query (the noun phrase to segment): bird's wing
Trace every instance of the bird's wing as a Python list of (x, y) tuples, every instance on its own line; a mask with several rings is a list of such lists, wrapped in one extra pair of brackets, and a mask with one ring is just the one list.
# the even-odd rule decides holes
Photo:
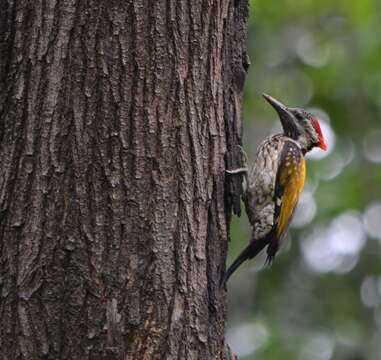
[(304, 157), (299, 147), (293, 141), (285, 141), (280, 157), (276, 178), (274, 197), (275, 206), (274, 217), (274, 244), (270, 244), (268, 251), (270, 259), (274, 256), (287, 231), (289, 224), (290, 224), (295, 207), (298, 201), (305, 182), (306, 170)]

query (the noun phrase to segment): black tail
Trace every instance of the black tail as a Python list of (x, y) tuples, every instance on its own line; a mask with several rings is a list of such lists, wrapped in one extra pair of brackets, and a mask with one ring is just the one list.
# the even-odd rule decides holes
[(253, 241), (247, 246), (237, 258), (230, 266), (226, 272), (225, 276), (223, 280), (222, 285), (226, 283), (230, 277), (241, 264), (245, 261), (253, 258), (269, 243), (267, 238), (264, 238), (264, 239)]

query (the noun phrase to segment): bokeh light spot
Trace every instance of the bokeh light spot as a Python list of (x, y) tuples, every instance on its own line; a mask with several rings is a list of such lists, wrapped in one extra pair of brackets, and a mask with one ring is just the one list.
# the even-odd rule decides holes
[(318, 44), (315, 38), (309, 34), (306, 34), (297, 41), (296, 50), (299, 57), (305, 64), (315, 67), (321, 67), (327, 64), (330, 52), (330, 48), (322, 44)]
[(330, 223), (328, 227), (318, 226), (309, 234), (302, 237), (301, 246), (303, 254), (307, 263), (311, 269), (317, 272), (328, 272), (332, 271), (342, 273), (352, 270), (357, 263), (359, 253), (364, 246), (366, 239), (360, 215), (352, 211), (349, 211), (337, 217)]
[(363, 147), (364, 155), (368, 161), (379, 163), (380, 161), (381, 163), (381, 129), (377, 129), (379, 130), (374, 130), (368, 133), (364, 138), (363, 143)]
[(302, 349), (300, 360), (330, 360), (332, 356), (334, 348), (335, 343), (333, 337), (323, 333), (322, 334), (318, 334), (312, 337), (305, 345)]
[(375, 307), (379, 305), (380, 303), (380, 298), (378, 290), (378, 285), (377, 280), (375, 276), (367, 275), (369, 276), (366, 276), (361, 285), (361, 289), (360, 290), (362, 303), (367, 307)]
[(381, 202), (376, 201), (370, 204), (366, 209), (363, 217), (364, 225), (364, 226), (366, 230), (369, 235), (370, 236), (377, 239), (381, 241)]
[(293, 220), (291, 226), (295, 228), (299, 228), (304, 226), (311, 222), (316, 214), (316, 203), (311, 191), (305, 190), (302, 194), (297, 206)]
[(234, 353), (239, 357), (243, 357), (255, 352), (259, 348), (266, 344), (268, 340), (269, 334), (267, 329), (262, 323), (257, 322), (253, 323), (245, 323), (236, 327), (227, 330), (227, 341), (231, 347)]

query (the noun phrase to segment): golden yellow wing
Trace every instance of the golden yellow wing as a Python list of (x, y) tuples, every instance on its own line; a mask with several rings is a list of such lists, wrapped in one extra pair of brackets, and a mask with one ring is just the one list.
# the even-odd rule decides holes
[(299, 147), (293, 141), (286, 141), (281, 152), (279, 164), (276, 177), (274, 196), (275, 207), (274, 216), (274, 225), (271, 237), (267, 251), (268, 256), (267, 261), (271, 264), (277, 251), (286, 234), (302, 190), (304, 186), (306, 171), (304, 156)]
[(300, 149), (295, 143), (288, 141), (283, 147), (278, 168), (274, 195), (275, 197), (274, 227), (274, 236), (268, 249), (269, 261), (271, 261), (275, 254), (286, 233), (299, 198), (305, 182), (306, 170), (304, 156)]

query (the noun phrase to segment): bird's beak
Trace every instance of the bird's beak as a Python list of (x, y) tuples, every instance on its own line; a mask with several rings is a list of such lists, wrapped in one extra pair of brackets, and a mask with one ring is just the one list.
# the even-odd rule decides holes
[(263, 97), (271, 104), (281, 117), (286, 114), (288, 115), (289, 113), (287, 107), (283, 104), (274, 98), (266, 94), (262, 94)]
[(272, 97), (266, 94), (262, 94), (262, 95), (272, 106), (277, 112), (279, 116), (284, 130), (287, 132), (287, 130), (294, 127), (295, 126), (293, 116), (285, 105), (280, 102)]

